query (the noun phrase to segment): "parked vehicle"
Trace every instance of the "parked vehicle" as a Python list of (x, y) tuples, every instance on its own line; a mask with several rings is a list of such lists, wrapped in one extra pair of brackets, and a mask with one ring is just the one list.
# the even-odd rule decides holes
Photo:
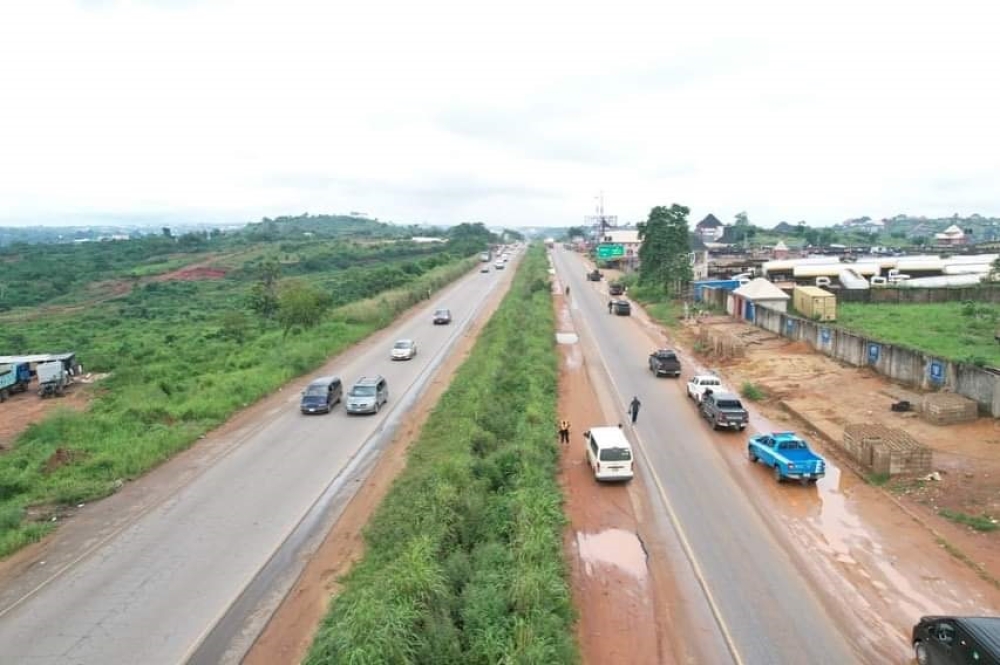
[(391, 360), (411, 360), (417, 355), (417, 345), (412, 339), (403, 339), (395, 342), (390, 354)]
[(595, 427), (584, 433), (586, 444), (586, 460), (593, 472), (596, 480), (600, 481), (609, 480), (630, 480), (633, 476), (633, 454), (631, 445), (620, 427)]
[(433, 323), (436, 325), (446, 325), (451, 323), (452, 317), (450, 310), (445, 308), (439, 308), (441, 309), (436, 309), (433, 315)]
[(626, 300), (615, 300), (612, 305), (613, 313), (619, 316), (630, 316), (631, 312), (631, 308), (630, 303)]
[(664, 349), (660, 349), (650, 354), (648, 360), (648, 366), (655, 376), (668, 376), (679, 377), (681, 373), (681, 363), (674, 350)]
[(588, 272), (586, 276), (588, 281), (599, 281), (603, 278), (603, 274), (599, 270), (595, 269), (595, 270)]
[(912, 642), (917, 663), (921, 665), (963, 665), (972, 663), (986, 665), (1000, 665), (1000, 617), (924, 616), (912, 629)]
[(502, 260), (498, 260), (494, 262), (494, 269), (497, 270), (504, 270), (505, 268), (505, 262)]
[(687, 384), (687, 395), (696, 402), (700, 403), (706, 391), (714, 393), (717, 392), (728, 392), (723, 385), (721, 379), (714, 375), (695, 375)]
[(616, 282), (611, 282), (608, 287), (609, 295), (614, 296), (619, 296), (624, 294), (625, 288), (623, 284)]
[(53, 396), (62, 396), (65, 392), (66, 387), (68, 386), (70, 377), (62, 362), (58, 361), (39, 363), (36, 368), (39, 386), (39, 394), (42, 398)]
[(754, 463), (760, 461), (773, 469), (775, 480), (780, 482), (786, 479), (798, 479), (804, 484), (814, 482), (825, 475), (825, 460), (811, 450), (806, 442), (792, 432), (777, 432), (769, 434), (763, 434), (750, 438), (748, 445), (748, 458)]
[(11, 394), (26, 391), (32, 379), (33, 374), (28, 363), (0, 364), (0, 402), (5, 401)]
[(709, 393), (706, 391), (699, 405), (700, 412), (712, 425), (714, 429), (736, 429), (740, 431), (744, 430), (748, 423), (749, 417), (739, 398), (735, 394), (724, 392), (714, 392)]
[(364, 413), (378, 413), (382, 405), (388, 401), (388, 389), (386, 379), (380, 376), (364, 376), (357, 380), (348, 393), (347, 400), (345, 406), (347, 413), (351, 414)]
[(483, 264), (480, 269), (480, 273), (489, 273), (490, 269), (488, 264)]
[(490, 261), (491, 257), (490, 252), (482, 252), (479, 256), (481, 262), (487, 263)]
[(316, 378), (303, 390), (299, 408), (303, 414), (324, 413), (329, 413), (336, 404), (342, 401), (343, 391), (342, 381), (338, 377), (332, 376)]

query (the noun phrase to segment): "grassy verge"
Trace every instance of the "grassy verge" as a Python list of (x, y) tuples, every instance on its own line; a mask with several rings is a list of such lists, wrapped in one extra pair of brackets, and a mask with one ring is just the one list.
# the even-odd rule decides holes
[(939, 509), (938, 514), (947, 519), (956, 523), (965, 525), (977, 531), (988, 532), (994, 531), (1000, 528), (996, 520), (986, 515), (975, 516), (947, 509)]
[(669, 298), (663, 294), (661, 290), (637, 285), (629, 287), (628, 295), (634, 300), (640, 303), (652, 319), (665, 326), (672, 328), (678, 326), (683, 318), (683, 302)]
[(838, 303), (838, 325), (883, 341), (919, 350), (945, 359), (977, 365), (1000, 366), (1000, 348), (994, 338), (1000, 318), (1000, 304), (948, 302), (931, 304), (884, 304)]
[(280, 329), (249, 330), (245, 339), (238, 342), (222, 334), (216, 319), (211, 318), (212, 305), (233, 300), (233, 288), (221, 283), (204, 284), (184, 283), (164, 284), (105, 309), (89, 312), (84, 319), (38, 321), (35, 329), (22, 328), (40, 348), (63, 348), (72, 344), (92, 365), (113, 367), (112, 376), (93, 387), (98, 393), (87, 413), (61, 411), (26, 429), (12, 449), (0, 455), (0, 558), (45, 535), (54, 525), (50, 518), (59, 514), (62, 507), (110, 495), (126, 480), (135, 478), (188, 446), (237, 411), (263, 397), (392, 321), (399, 313), (470, 270), (475, 261), (468, 259), (437, 266), (397, 289), (386, 291), (370, 301), (351, 303), (332, 312), (318, 327), (283, 338)]
[(544, 252), (538, 247), (527, 254), (507, 296), (412, 447), (408, 463), (366, 530), (367, 553), (344, 580), (344, 590), (334, 601), (306, 660), (309, 665), (332, 663), (546, 663), (570, 663), (578, 660), (572, 629), (574, 619), (561, 547), (563, 520), (560, 490), (555, 479), (558, 454), (553, 428), (556, 416), (557, 360), (553, 342), (554, 326)]

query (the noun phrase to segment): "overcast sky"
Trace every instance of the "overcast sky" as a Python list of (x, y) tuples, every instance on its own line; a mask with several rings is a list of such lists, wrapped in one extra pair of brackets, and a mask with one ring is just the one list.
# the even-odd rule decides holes
[(471, 220), (506, 226), (571, 225), (594, 213), (597, 194), (605, 192), (606, 212), (626, 221), (643, 220), (652, 206), (677, 202), (692, 208), (692, 224), (711, 211), (728, 224), (741, 209), (760, 226), (803, 219), (816, 226), (858, 216), (1000, 214), (1000, 41), (1000, 2), (893, 0), (719, 0), (593, 3), (544, 1), (276, 2), (168, 0), (145, 2), (27, 0), (0, 3), (0, 224), (64, 223), (104, 217), (240, 222), (284, 214), (362, 211), (386, 221), (451, 224)]

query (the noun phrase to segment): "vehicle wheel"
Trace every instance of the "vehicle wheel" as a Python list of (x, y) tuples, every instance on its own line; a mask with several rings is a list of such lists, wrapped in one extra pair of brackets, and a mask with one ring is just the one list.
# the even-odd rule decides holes
[(738, 428), (739, 431), (741, 432), (745, 430), (746, 426), (744, 425), (740, 425)]
[(756, 464), (758, 460), (758, 458), (752, 448), (748, 448), (748, 457), (751, 463)]
[(930, 655), (925, 645), (922, 642), (918, 641), (913, 644), (916, 660), (919, 665), (930, 665)]
[(773, 468), (773, 474), (776, 482), (781, 483), (783, 479), (779, 466), (775, 465)]

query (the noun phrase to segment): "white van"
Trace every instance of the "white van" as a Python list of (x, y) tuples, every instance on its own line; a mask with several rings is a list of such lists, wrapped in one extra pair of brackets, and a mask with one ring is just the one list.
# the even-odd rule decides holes
[(633, 462), (634, 458), (631, 444), (620, 427), (595, 427), (585, 433), (586, 443), (586, 460), (598, 481), (609, 480), (630, 480), (633, 476)]

